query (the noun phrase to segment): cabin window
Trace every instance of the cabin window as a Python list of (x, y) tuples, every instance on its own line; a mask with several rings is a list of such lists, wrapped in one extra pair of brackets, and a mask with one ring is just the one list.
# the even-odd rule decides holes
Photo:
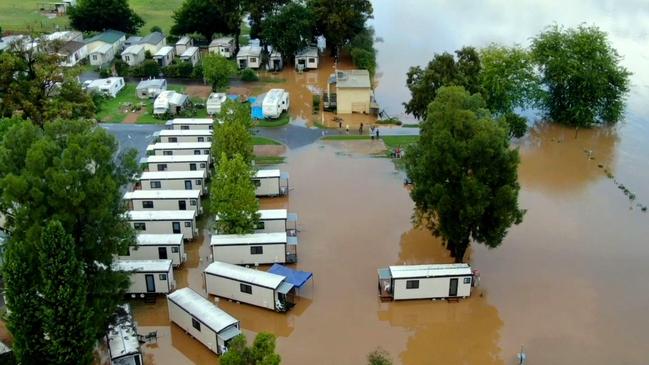
[(94, 61), (95, 60), (96, 62), (97, 58), (97, 55), (93, 55), (92, 57)]
[(173, 151), (169, 150), (164, 150), (163, 153), (163, 155), (169, 156), (173, 155)]
[(198, 179), (200, 180), (196, 180), (196, 185), (200, 185), (198, 186), (202, 185), (202, 180)]
[(184, 226), (189, 228), (190, 226), (191, 228), (191, 222), (186, 222), (185, 221)]
[(179, 251), (179, 247), (174, 246), (172, 247), (171, 248), (171, 252), (174, 253), (178, 253)]
[(204, 137), (197, 137), (197, 142), (204, 142)]
[(253, 183), (255, 187), (260, 187), (261, 183), (261, 180), (257, 179), (253, 179)]
[(146, 229), (146, 224), (144, 223), (134, 223), (134, 229), (136, 230), (145, 231)]
[(147, 209), (151, 209), (154, 208), (154, 204), (153, 201), (142, 201), (142, 204), (143, 208)]
[(250, 251), (252, 256), (253, 255), (259, 255), (263, 254), (263, 246), (251, 246)]
[(206, 166), (206, 164), (205, 163), (201, 163), (200, 166), (201, 168), (205, 168)]
[(159, 280), (164, 281), (168, 280), (167, 279), (167, 274), (159, 274)]
[(264, 230), (265, 228), (265, 222), (261, 221), (257, 223), (256, 229), (259, 230)]
[(161, 182), (159, 181), (150, 181), (150, 187), (153, 189), (160, 189), (161, 187)]
[(199, 331), (201, 331), (201, 326), (199, 321), (194, 318), (192, 318), (192, 324), (193, 328), (194, 328)]
[(204, 152), (205, 155), (209, 155), (211, 151), (209, 149), (205, 149)]
[(240, 291), (243, 293), (252, 294), (252, 286), (247, 284), (241, 283), (240, 286)]
[(315, 63), (315, 58), (309, 58), (308, 61), (310, 63)]
[(176, 143), (177, 141), (177, 137), (169, 137), (168, 140), (169, 143)]
[(185, 125), (181, 125), (180, 129), (183, 130), (189, 130), (189, 126)]
[(190, 205), (192, 206), (196, 206), (197, 204), (197, 199), (190, 199)]
[(253, 57), (250, 58), (250, 63), (256, 63), (257, 61), (257, 59)]
[(469, 277), (465, 277), (463, 282), (465, 283), (463, 284), (471, 284), (471, 278)]
[(160, 171), (166, 171), (168, 167), (167, 164), (157, 164), (157, 170)]
[(209, 130), (212, 130), (213, 128), (212, 124), (211, 126), (210, 124), (208, 127)]
[(207, 141), (210, 142), (212, 141), (212, 138), (211, 137), (207, 137)]
[(419, 287), (419, 280), (407, 280), (406, 283), (406, 289), (418, 289)]
[(195, 155), (201, 155), (201, 151), (199, 150), (194, 150), (193, 153)]

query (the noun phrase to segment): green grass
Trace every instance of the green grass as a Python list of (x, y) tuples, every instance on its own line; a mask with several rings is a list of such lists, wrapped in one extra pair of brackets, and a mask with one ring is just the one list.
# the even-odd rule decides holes
[(402, 124), (401, 126), (404, 128), (418, 128), (421, 126), (418, 124)]
[(339, 141), (360, 140), (370, 140), (370, 136), (364, 135), (332, 135), (328, 136), (325, 136), (321, 138), (321, 140), (332, 141)]
[(285, 111), (278, 119), (274, 120), (261, 120), (257, 121), (257, 126), (260, 127), (274, 128), (283, 126), (288, 124), (290, 120), (289, 116)]
[(110, 122), (119, 123), (123, 121), (127, 114), (121, 110), (121, 106), (127, 103), (136, 104), (141, 103), (139, 102), (151, 103), (151, 101), (141, 100), (136, 97), (136, 85), (133, 83), (127, 83), (123, 89), (118, 94), (115, 98), (108, 98), (103, 101), (101, 105), (101, 109), (97, 114), (97, 120), (104, 122)]
[(278, 78), (265, 76), (261, 76), (259, 80), (260, 82), (269, 83), (285, 83), (287, 80), (284, 78)]
[(259, 136), (252, 136), (252, 141), (253, 145), (281, 145), (282, 143), (273, 139)]
[(386, 136), (382, 137), (383, 141), (386, 146), (391, 148), (402, 147), (402, 148), (406, 146), (414, 143), (418, 141), (419, 136)]
[(169, 31), (173, 23), (172, 15), (174, 10), (179, 9), (184, 0), (129, 0), (129, 3), (133, 10), (144, 19), (145, 23), (139, 32), (142, 34), (148, 34), (152, 26), (159, 26), (165, 34), (169, 34)]
[(285, 157), (283, 156), (255, 156), (255, 164), (258, 165), (273, 165), (280, 164), (285, 162)]

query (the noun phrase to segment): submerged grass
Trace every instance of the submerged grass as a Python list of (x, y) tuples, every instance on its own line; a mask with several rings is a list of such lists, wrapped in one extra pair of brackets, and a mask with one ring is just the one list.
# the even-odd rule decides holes
[(252, 136), (252, 141), (253, 145), (281, 145), (282, 143), (273, 139), (265, 137), (257, 136)]
[(285, 157), (283, 156), (255, 156), (255, 164), (258, 165), (272, 165), (281, 164), (285, 162)]

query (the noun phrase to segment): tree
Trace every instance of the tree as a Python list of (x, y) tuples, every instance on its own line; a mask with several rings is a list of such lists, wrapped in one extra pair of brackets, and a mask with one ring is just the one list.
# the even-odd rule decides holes
[(130, 8), (127, 0), (79, 0), (76, 6), (72, 7), (68, 10), (68, 14), (71, 26), (76, 29), (82, 31), (103, 31), (107, 29), (112, 29), (121, 31), (126, 33), (135, 34), (144, 24), (144, 20)]
[(601, 123), (615, 123), (622, 117), (624, 106), (624, 99), (629, 90), (629, 80), (630, 72), (620, 65), (621, 59), (616, 50), (610, 46), (606, 33), (595, 27), (582, 26), (566, 29), (556, 26), (550, 27), (533, 39), (531, 47), (533, 59), (540, 68), (543, 93), (540, 99), (539, 106), (544, 110), (548, 117), (554, 121), (578, 127), (587, 127)]
[(449, 53), (435, 54), (433, 58), (424, 70), (418, 66), (410, 68), (407, 74), (407, 79), (406, 84), (411, 93), (411, 100), (404, 104), (406, 112), (411, 114), (416, 118), (422, 120), (426, 119), (428, 105), (435, 99), (438, 89), (444, 86), (450, 86), (452, 85), (461, 86), (471, 93), (476, 93), (481, 91), (480, 78), (481, 67), (478, 53), (473, 47), (465, 47), (455, 52), (457, 59)]
[(509, 138), (520, 138), (524, 136), (527, 131), (527, 120), (523, 117), (515, 113), (511, 112), (501, 117), (500, 121), (504, 126), (508, 132)]
[(538, 81), (532, 60), (528, 51), (517, 46), (507, 48), (496, 44), (492, 44), (480, 51), (480, 58), (482, 66), (480, 77), (481, 84), (485, 101), (489, 110), (499, 115), (503, 115), (513, 112), (515, 108), (525, 108), (531, 106), (538, 94), (539, 90)]
[(300, 3), (289, 3), (280, 9), (277, 13), (266, 18), (263, 22), (263, 31), (262, 35), (265, 41), (272, 45), (274, 49), (280, 52), (285, 61), (292, 61), (296, 52), (312, 43), (314, 38), (313, 34), (314, 24), (313, 16), (309, 8)]
[(311, 8), (315, 18), (316, 28), (320, 34), (324, 35), (333, 52), (337, 55), (339, 48), (343, 46), (347, 43), (357, 34), (365, 29), (365, 22), (372, 17), (373, 9), (370, 0), (307, 0), (307, 6)]
[(220, 156), (224, 152), (229, 160), (236, 154), (240, 155), (247, 164), (251, 163), (253, 156), (253, 145), (250, 131), (252, 127), (252, 120), (248, 104), (237, 103), (229, 100), (222, 105), (222, 109), (216, 118), (218, 122), (214, 124), (214, 136), (212, 146), (212, 156)]
[(511, 225), (521, 223), (524, 212), (518, 208), (518, 194), (517, 167), (519, 163), (518, 151), (510, 149), (506, 129), (492, 119), (481, 96), (477, 94), (471, 95), (461, 87), (441, 87), (428, 110), (427, 119), (421, 123), (421, 135), (419, 141), (411, 147), (405, 159), (407, 173), (414, 183), (411, 196), (416, 206), (415, 222), (428, 227), (434, 235), (440, 237), (456, 262), (461, 262), (471, 241), (481, 243), (493, 248), (500, 245)]
[(244, 5), (244, 9), (248, 11), (250, 15), (250, 38), (259, 38), (264, 32), (265, 28), (263, 20), (267, 19), (270, 16), (278, 11), (281, 7), (290, 2), (290, 0), (245, 0)]
[(211, 39), (213, 35), (218, 33), (227, 34), (233, 34), (238, 38), (240, 31), (240, 23), (243, 15), (241, 6), (238, 1), (232, 0), (185, 0), (179, 9), (176, 10), (172, 16), (174, 23), (171, 28), (171, 33), (178, 36), (193, 33), (199, 33), (207, 39)]
[(373, 77), (376, 70), (376, 50), (374, 47), (374, 30), (371, 28), (365, 28), (362, 32), (358, 33), (351, 41), (347, 47), (351, 56), (352, 61), (357, 68), (368, 70)]
[(54, 219), (58, 220), (73, 241), (75, 251), (84, 269), (86, 305), (89, 309), (93, 338), (97, 339), (103, 335), (109, 319), (128, 285), (128, 278), (123, 274), (110, 270), (114, 255), (134, 243), (134, 232), (123, 216), (125, 209), (120, 188), (127, 183), (137, 170), (136, 151), (132, 150), (117, 157), (118, 143), (106, 130), (86, 121), (59, 120), (45, 124), (42, 129), (26, 121), (14, 124), (4, 133), (0, 142), (0, 211), (7, 219), (5, 226), (11, 237), (3, 270), (7, 280), (7, 305), (10, 311), (17, 312), (25, 305), (34, 312), (33, 316), (10, 317), (8, 325), (16, 339), (24, 335), (33, 337), (20, 343), (26, 345), (18, 351), (40, 354), (42, 347), (39, 342), (43, 329), (30, 327), (34, 321), (41, 320), (42, 316), (25, 293), (32, 296), (39, 287), (33, 284), (40, 282), (41, 274), (36, 270), (39, 257), (34, 242), (41, 242), (45, 222)]
[(237, 73), (237, 68), (233, 62), (218, 54), (209, 54), (204, 56), (202, 61), (203, 67), (203, 74), (206, 80), (211, 84), (213, 92), (225, 89), (228, 86), (230, 78)]
[(221, 357), (220, 361), (221, 365), (279, 365), (281, 362), (281, 357), (275, 353), (275, 336), (268, 333), (260, 332), (256, 337), (251, 348), (247, 347), (245, 335), (241, 334), (231, 340), (230, 345), (227, 352)]
[(255, 188), (252, 179), (254, 175), (250, 165), (237, 153), (230, 159), (222, 152), (217, 170), (211, 186), (210, 202), (211, 212), (220, 218), (216, 223), (216, 230), (221, 234), (244, 234), (253, 233), (259, 220), (259, 203), (256, 197)]
[(369, 354), (368, 355), (368, 365), (392, 365), (392, 362), (388, 353), (384, 350), (380, 348), (378, 348)]

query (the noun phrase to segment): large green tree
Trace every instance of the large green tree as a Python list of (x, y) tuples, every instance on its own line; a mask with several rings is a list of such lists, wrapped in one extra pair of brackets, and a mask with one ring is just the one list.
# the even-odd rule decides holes
[(309, 8), (300, 3), (289, 3), (280, 9), (277, 13), (266, 18), (263, 22), (263, 37), (266, 42), (270, 44), (281, 53), (284, 60), (292, 62), (294, 56), (296, 52), (312, 43), (314, 38), (313, 32), (314, 28), (314, 23), (313, 16)]
[(224, 153), (229, 160), (236, 154), (240, 155), (247, 164), (250, 164), (253, 158), (253, 146), (251, 133), (252, 123), (250, 108), (248, 104), (240, 103), (228, 100), (222, 106), (222, 110), (216, 117), (216, 122), (214, 126), (212, 149), (212, 156), (219, 156)]
[(315, 19), (317, 31), (321, 34), (325, 36), (328, 45), (336, 55), (340, 48), (346, 44), (357, 34), (365, 29), (365, 24), (367, 20), (373, 17), (373, 9), (370, 0), (307, 0), (307, 6), (312, 9)]
[(621, 58), (609, 43), (606, 33), (596, 27), (580, 26), (576, 28), (565, 29), (555, 25), (548, 28), (533, 39), (531, 47), (533, 59), (540, 69), (542, 86), (544, 91), (539, 105), (553, 121), (579, 127), (602, 123), (615, 123), (622, 117), (625, 97), (629, 89), (629, 73), (621, 64)]
[(127, 0), (79, 0), (76, 6), (69, 9), (68, 14), (71, 26), (76, 29), (82, 31), (103, 31), (109, 29), (118, 30), (127, 33), (135, 34), (144, 24), (143, 19), (130, 8)]
[(204, 78), (211, 86), (213, 91), (217, 91), (225, 89), (229, 84), (230, 78), (237, 74), (237, 70), (236, 65), (231, 61), (220, 55), (216, 54), (209, 54), (204, 56), (202, 61)]
[(289, 0), (244, 0), (244, 9), (250, 13), (250, 38), (260, 38), (265, 30), (263, 21), (278, 11), (284, 5), (292, 2)]
[(375, 74), (377, 64), (376, 61), (376, 50), (374, 47), (374, 30), (371, 28), (365, 28), (365, 29), (353, 37), (349, 44), (346, 47), (348, 50), (355, 66), (360, 69), (365, 69), (369, 71), (372, 76)]
[(235, 35), (236, 47), (238, 49), (238, 37), (240, 33), (241, 21), (243, 14), (243, 8), (241, 3), (237, 0), (185, 0), (179, 9), (176, 10), (172, 16), (174, 23), (171, 28), (171, 33), (179, 36), (184, 34), (199, 33), (209, 40), (215, 34), (230, 34)]
[(211, 184), (210, 197), (211, 212), (220, 218), (216, 223), (216, 230), (221, 234), (245, 234), (254, 232), (259, 220), (259, 203), (256, 197), (254, 185), (252, 179), (254, 175), (250, 165), (237, 153), (230, 159), (222, 152), (215, 175)]
[(405, 162), (408, 175), (414, 183), (411, 196), (416, 205), (416, 221), (427, 226), (435, 236), (440, 237), (456, 262), (462, 262), (466, 250), (472, 241), (492, 247), (499, 246), (511, 225), (521, 223), (524, 212), (518, 207), (519, 186), (517, 176), (519, 160), (518, 151), (510, 148), (506, 129), (491, 118), (480, 95), (470, 94), (461, 87), (441, 87), (429, 108), (426, 120), (421, 123), (421, 135), (417, 144), (413, 145), (406, 155)]
[(275, 351), (275, 336), (269, 333), (260, 332), (256, 337), (251, 347), (247, 346), (245, 337), (243, 334), (236, 337), (231, 341), (228, 351), (221, 357), (220, 361), (221, 365), (279, 365), (281, 362), (281, 357)]
[(472, 47), (465, 47), (455, 52), (456, 56), (446, 52), (435, 55), (425, 68), (411, 67), (407, 74), (406, 84), (411, 93), (411, 100), (404, 104), (406, 112), (411, 114), (416, 118), (422, 120), (426, 119), (429, 104), (435, 99), (438, 89), (444, 86), (454, 85), (463, 87), (471, 93), (481, 92), (480, 78), (481, 66), (478, 52)]

